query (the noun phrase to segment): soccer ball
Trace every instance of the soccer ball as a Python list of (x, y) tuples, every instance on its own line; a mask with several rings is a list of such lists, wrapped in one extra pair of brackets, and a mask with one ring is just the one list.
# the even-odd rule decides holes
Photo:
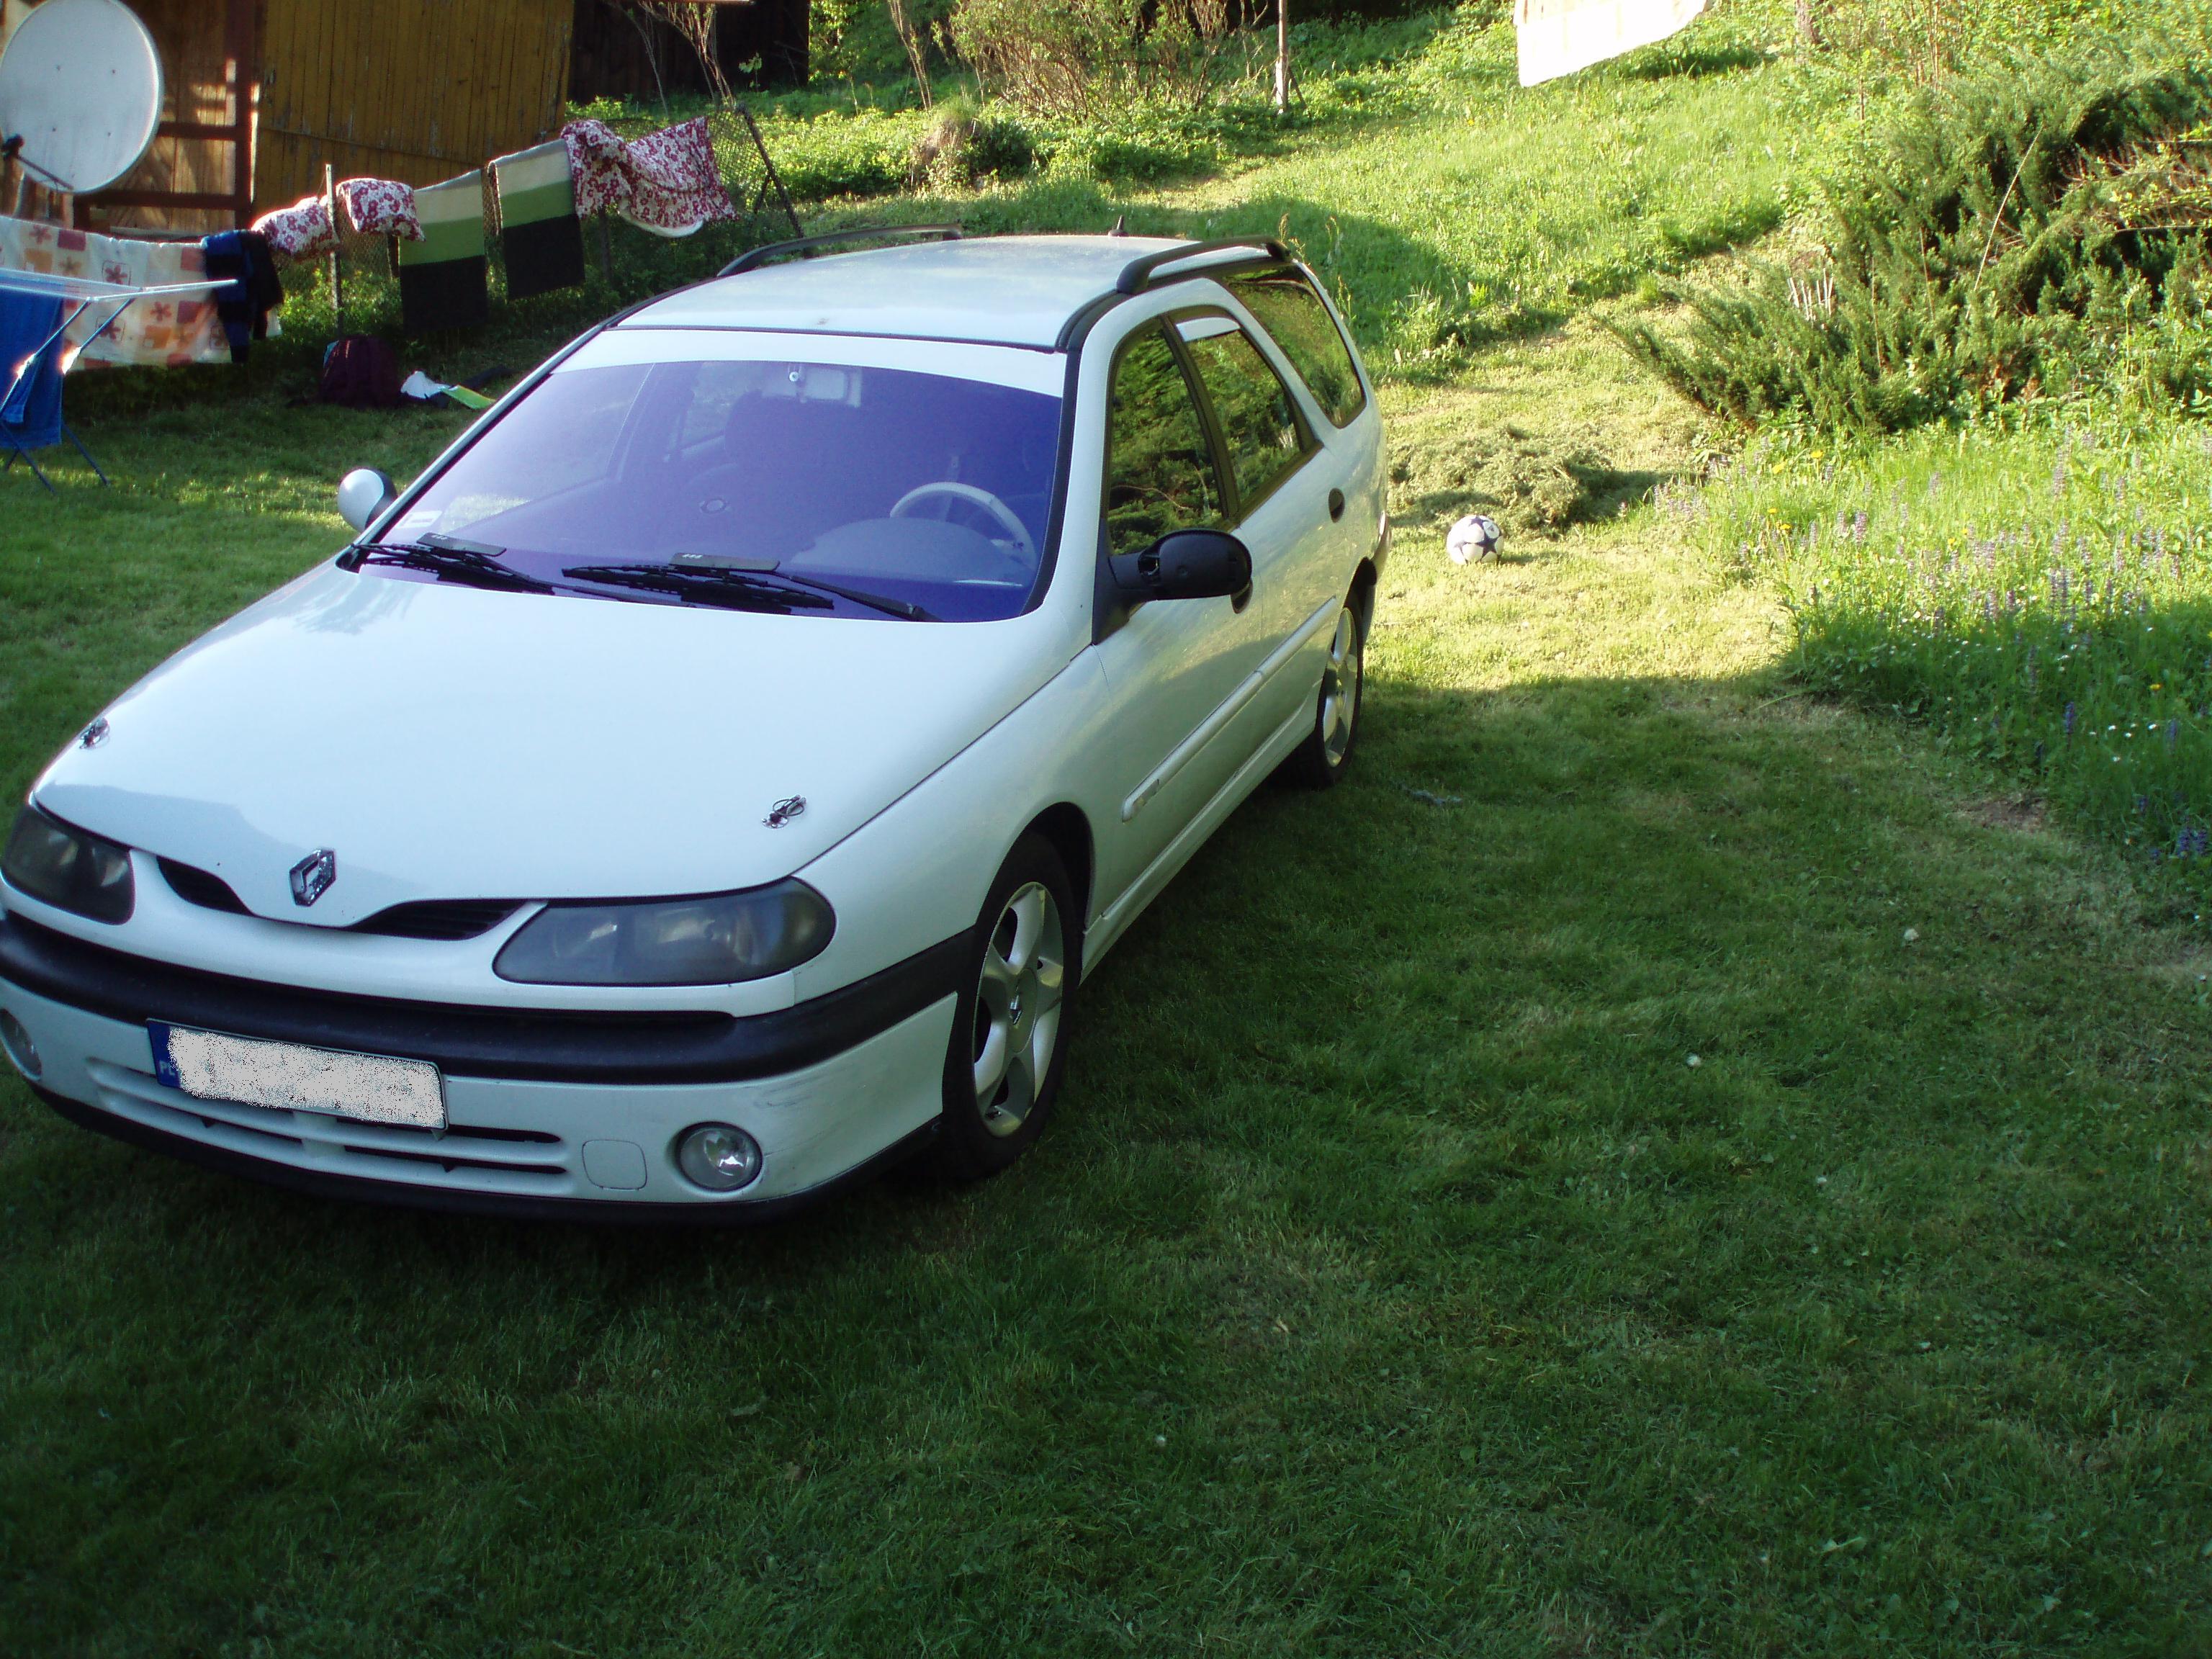
[(1495, 520), (1483, 514), (1468, 514), (1454, 523), (1447, 535), (1447, 550), (1453, 562), (1459, 564), (1494, 560), (1497, 556), (1503, 534)]

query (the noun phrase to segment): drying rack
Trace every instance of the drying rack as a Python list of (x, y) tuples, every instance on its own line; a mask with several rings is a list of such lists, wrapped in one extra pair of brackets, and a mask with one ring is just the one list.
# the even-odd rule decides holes
[[(0, 371), (9, 374), (6, 390), (0, 393), (0, 409), (10, 404), (43, 358), (89, 310), (111, 302), (113, 307), (94, 332), (94, 337), (111, 328), (131, 304), (148, 298), (207, 294), (229, 284), (232, 278), (202, 279), (186, 283), (137, 287), (84, 276), (55, 274), (0, 266), (0, 290), (57, 299), (69, 307), (59, 324), (25, 359), (12, 366), (0, 365)], [(8, 449), (7, 471), (19, 456), (30, 463), (34, 476), (51, 493), (53, 487), (26, 448), (10, 442), (0, 428), (0, 447)], [(82, 440), (64, 422), (62, 430), (105, 485), (110, 481)]]

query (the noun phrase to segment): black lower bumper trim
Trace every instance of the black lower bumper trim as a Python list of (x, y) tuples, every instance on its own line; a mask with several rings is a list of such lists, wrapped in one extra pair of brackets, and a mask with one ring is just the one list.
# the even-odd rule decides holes
[(803, 1192), (773, 1199), (676, 1203), (528, 1196), (434, 1188), (301, 1169), (216, 1147), (128, 1120), (33, 1085), (34, 1093), (66, 1121), (115, 1139), (219, 1172), (240, 1176), (307, 1195), (419, 1211), (520, 1220), (727, 1228), (769, 1223), (806, 1209), (905, 1160), (935, 1137), (939, 1126), (934, 1120), (848, 1171)]
[(482, 1008), (350, 995), (275, 985), (163, 963), (86, 942), (0, 911), (0, 977), (33, 994), (95, 1014), (137, 1024), (153, 1019), (251, 1037), (430, 1060), (448, 1076), (634, 1085), (737, 1081), (785, 1073), (841, 1054), (957, 991), (969, 966), (969, 935), (958, 934), (875, 975), (787, 1010), (743, 1018), (713, 1012), (635, 1013)]

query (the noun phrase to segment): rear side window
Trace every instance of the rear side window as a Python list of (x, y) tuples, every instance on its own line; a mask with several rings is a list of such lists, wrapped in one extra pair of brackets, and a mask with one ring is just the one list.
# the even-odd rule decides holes
[(1329, 419), (1338, 427), (1347, 426), (1364, 409), (1366, 399), (1349, 347), (1320, 296), (1299, 273), (1279, 269), (1228, 279), (1226, 285), (1256, 318), (1306, 384)]
[(1219, 426), (1235, 479), (1240, 506), (1248, 513), (1300, 461), (1307, 449), (1307, 439), (1287, 388), (1249, 337), (1226, 315), (1194, 319), (1178, 325)]
[(1118, 555), (1141, 551), (1170, 531), (1219, 524), (1223, 505), (1206, 434), (1182, 367), (1164, 334), (1155, 329), (1136, 336), (1121, 353), (1114, 372), (1109, 426), (1109, 482), (1104, 507), (1110, 551)]

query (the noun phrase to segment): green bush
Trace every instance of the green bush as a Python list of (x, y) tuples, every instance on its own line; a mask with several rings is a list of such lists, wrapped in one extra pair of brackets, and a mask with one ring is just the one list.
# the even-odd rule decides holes
[[(1896, 430), (1967, 410), (2106, 381), (2117, 343), (2134, 342), (2130, 364), (2148, 392), (2186, 402), (2203, 393), (2203, 353), (2189, 343), (2204, 292), (2200, 231), (2165, 228), (2118, 204), (2114, 183), (2161, 143), (2212, 114), (2212, 71), (2192, 65), (2131, 70), (2105, 61), (2039, 66), (1917, 97), (1875, 152), (1828, 189), (1820, 242), (1788, 264), (1754, 266), (1745, 287), (1692, 293), (1688, 338), (1677, 342), (1646, 323), (1617, 329), (1632, 354), (1702, 407), (1747, 423), (1794, 413), (1825, 426)], [(2142, 350), (2145, 331), (2171, 337), (2172, 350)]]
[(2173, 0), (1811, 0), (1816, 37), (1823, 46), (1893, 65), (1923, 83), (1939, 80), (1998, 50), (2063, 48), (2088, 39), (2120, 37), (2172, 17), (2178, 9)]
[(1226, 0), (1191, 0), (1167, 8), (1152, 0), (959, 0), (951, 17), (951, 35), (961, 55), (992, 93), (1029, 113), (1059, 118), (1094, 117), (1114, 110), (1157, 101), (1194, 107), (1205, 100), (1229, 67), (1223, 55), (1231, 33), (1231, 15)]

